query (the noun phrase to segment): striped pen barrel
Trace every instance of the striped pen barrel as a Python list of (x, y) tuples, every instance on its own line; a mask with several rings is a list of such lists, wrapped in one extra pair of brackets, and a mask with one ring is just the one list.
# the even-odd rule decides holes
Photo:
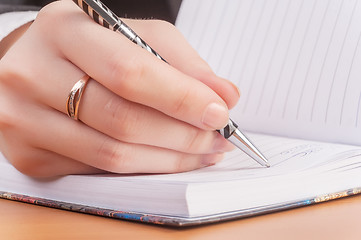
[(134, 43), (151, 53), (161, 60), (165, 62), (167, 61), (164, 59), (143, 40), (129, 27), (115, 14), (106, 6), (100, 1), (96, 0), (73, 0), (80, 8), (96, 22), (101, 25), (113, 31), (118, 32), (126, 37)]
[[(101, 25), (111, 30), (119, 33), (123, 35), (136, 44), (154, 55), (159, 59), (165, 62), (167, 61), (165, 60), (144, 41), (129, 27), (115, 14), (106, 6), (102, 2), (98, 0), (73, 0), (80, 8), (96, 22)], [(237, 125), (230, 119), (227, 126), (220, 130), (217, 130), (221, 135), (227, 139), (244, 152), (260, 164), (260, 165), (268, 167), (270, 166), (267, 160), (263, 155), (245, 135), (239, 130)]]

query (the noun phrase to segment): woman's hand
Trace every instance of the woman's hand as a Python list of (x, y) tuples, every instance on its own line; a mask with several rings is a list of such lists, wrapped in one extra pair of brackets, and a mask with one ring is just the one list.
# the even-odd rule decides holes
[[(163, 57), (168, 60), (169, 64), (162, 62), (121, 35), (111, 31), (95, 23), (73, 3), (67, 0), (52, 3), (41, 10), (37, 18), (0, 61), (0, 150), (16, 168), (28, 175), (42, 177), (69, 174), (99, 173), (105, 171), (119, 173), (171, 173), (191, 170), (214, 164), (221, 160), (223, 152), (230, 151), (234, 147), (213, 130), (226, 126), (228, 119), (228, 109), (234, 106), (239, 97), (236, 87), (226, 80), (217, 77), (180, 34), (171, 24), (155, 20), (124, 20), (131, 27)], [(79, 108), (79, 122), (66, 116), (66, 100), (73, 85), (86, 74), (91, 77), (84, 91)]]

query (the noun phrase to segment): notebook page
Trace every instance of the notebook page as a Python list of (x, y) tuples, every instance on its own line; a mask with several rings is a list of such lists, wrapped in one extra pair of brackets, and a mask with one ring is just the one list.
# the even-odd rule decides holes
[(311, 1), (301, 0), (184, 0), (182, 4), (176, 24), (191, 44), (219, 75), (229, 79), (241, 88), (242, 95), (238, 105), (231, 113), (232, 118), (238, 122), (241, 128), (249, 131), (317, 140), (361, 145), (361, 80), (361, 23), (361, 2), (356, 0), (315, 0)]
[(314, 176), (348, 166), (353, 163), (361, 167), (361, 147), (338, 144), (334, 144), (272, 136), (260, 134), (253, 134), (249, 133), (248, 136), (253, 139), (259, 148), (267, 157), (271, 167), (267, 168), (262, 167), (257, 163), (239, 150), (228, 153), (223, 161), (213, 166), (200, 169), (189, 172), (176, 174), (154, 175), (136, 177), (143, 180), (154, 181), (181, 182), (185, 183), (200, 182), (217, 182), (243, 180), (254, 180), (265, 177), (294, 176), (297, 174), (309, 174), (315, 171)]

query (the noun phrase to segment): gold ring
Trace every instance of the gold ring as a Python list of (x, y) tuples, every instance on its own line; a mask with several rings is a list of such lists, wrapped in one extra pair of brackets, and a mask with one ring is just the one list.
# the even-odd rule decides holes
[(85, 75), (76, 83), (75, 84), (71, 90), (68, 96), (66, 104), (66, 108), (68, 116), (75, 120), (78, 120), (79, 106), (80, 101), (86, 85), (90, 77), (87, 75)]

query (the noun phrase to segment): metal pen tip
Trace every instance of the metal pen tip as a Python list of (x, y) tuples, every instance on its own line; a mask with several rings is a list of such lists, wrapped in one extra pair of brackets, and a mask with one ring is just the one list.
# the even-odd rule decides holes
[(268, 168), (271, 166), (266, 158), (255, 146), (239, 129), (236, 129), (228, 139), (230, 141), (237, 147), (256, 161), (261, 165)]

